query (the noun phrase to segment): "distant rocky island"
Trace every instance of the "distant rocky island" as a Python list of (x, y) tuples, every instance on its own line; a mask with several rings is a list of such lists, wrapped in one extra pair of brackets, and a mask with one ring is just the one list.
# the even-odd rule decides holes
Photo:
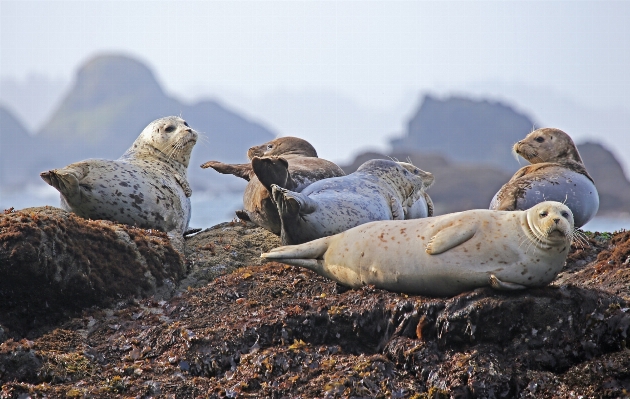
[[(5, 180), (4, 173), (0, 182), (3, 186), (12, 184), (16, 181), (38, 181), (41, 170), (59, 167), (87, 158), (118, 158), (131, 144), (146, 125), (157, 118), (169, 115), (180, 115), (203, 136), (193, 151), (189, 172), (189, 179), (194, 189), (203, 191), (217, 185), (217, 176), (197, 167), (208, 159), (219, 159), (230, 162), (245, 162), (248, 147), (273, 139), (277, 134), (259, 123), (247, 119), (212, 100), (205, 100), (192, 104), (185, 104), (167, 95), (148, 66), (135, 59), (120, 55), (101, 55), (90, 60), (79, 68), (72, 86), (47, 123), (31, 138), (21, 123), (7, 125), (3, 120), (17, 120), (5, 108), (0, 116), (2, 120), (0, 136), (3, 153), (10, 152), (18, 164), (20, 177)], [(12, 175), (17, 164), (2, 159), (2, 170), (9, 169)]]
[[(244, 187), (242, 180), (200, 169), (198, 165), (213, 158), (226, 162), (245, 162), (247, 148), (270, 140), (278, 134), (259, 123), (228, 109), (215, 100), (205, 100), (192, 104), (185, 104), (167, 94), (149, 67), (134, 58), (121, 55), (100, 55), (89, 60), (78, 69), (73, 84), (47, 123), (38, 132), (30, 133), (8, 108), (0, 106), (0, 188), (6, 192), (23, 188), (27, 184), (44, 184), (38, 176), (41, 171), (59, 167), (87, 158), (118, 158), (131, 144), (146, 125), (153, 120), (166, 115), (180, 115), (203, 135), (193, 151), (189, 171), (189, 180), (195, 193), (218, 190), (239, 191)], [(405, 134), (391, 140), (392, 151), (362, 153), (349, 165), (343, 166), (347, 172), (352, 172), (363, 162), (372, 158), (410, 159), (418, 166), (435, 174), (436, 182), (429, 192), (435, 202), (437, 214), (474, 208), (486, 208), (494, 194), (524, 162), (518, 163), (511, 154), (512, 144), (540, 125), (511, 105), (487, 99), (473, 99), (457, 96), (441, 98), (426, 94), (418, 110), (410, 117)], [(630, 184), (619, 163), (611, 152), (597, 143), (580, 143), (578, 147), (600, 193), (600, 212), (627, 212), (630, 208)]]

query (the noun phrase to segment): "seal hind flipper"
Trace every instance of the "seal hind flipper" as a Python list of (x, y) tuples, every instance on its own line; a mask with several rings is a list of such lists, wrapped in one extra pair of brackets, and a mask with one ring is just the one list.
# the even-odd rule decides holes
[(437, 255), (456, 247), (472, 238), (477, 230), (477, 223), (455, 223), (438, 231), (435, 235), (431, 237), (426, 247), (425, 252), (431, 255)]
[(266, 253), (261, 253), (261, 258), (280, 262), (295, 266), (299, 266), (307, 268), (325, 276), (328, 274), (325, 270), (323, 258), (329, 246), (330, 237), (325, 237), (299, 245), (291, 245), (275, 248)]
[(292, 180), (288, 169), (289, 165), (287, 160), (281, 157), (277, 157), (253, 157), (251, 161), (252, 168), (259, 181), (270, 191), (273, 184), (283, 188), (292, 189), (297, 185)]
[(299, 219), (306, 215), (314, 212), (317, 208), (317, 203), (305, 195), (282, 188), (277, 185), (273, 184), (271, 197), (277, 208), (281, 224), (281, 229), (280, 234), (283, 245), (298, 244), (301, 240), (295, 240), (301, 228)]
[(317, 209), (317, 203), (312, 200), (307, 196), (300, 193), (294, 192), (274, 184), (272, 184), (272, 198), (278, 208), (281, 219), (284, 216), (298, 217), (298, 214), (304, 215), (312, 213)]
[(40, 177), (48, 184), (60, 192), (62, 196), (68, 199), (77, 198), (80, 194), (81, 186), (80, 188), (79, 178), (73, 169), (66, 167), (66, 168), (50, 170), (49, 171), (40, 173)]
[(498, 279), (495, 275), (491, 274), (489, 278), (490, 283), (491, 287), (497, 290), (509, 291), (514, 290), (521, 290), (527, 288), (526, 286), (519, 284), (502, 281)]

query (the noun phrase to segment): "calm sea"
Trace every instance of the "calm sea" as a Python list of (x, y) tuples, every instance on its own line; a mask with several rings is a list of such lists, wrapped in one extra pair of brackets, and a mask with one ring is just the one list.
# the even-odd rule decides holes
[[(242, 192), (217, 194), (207, 193), (196, 193), (191, 197), (192, 205), (191, 228), (205, 228), (213, 226), (219, 223), (232, 220), (236, 217), (234, 211), (242, 208)], [(28, 186), (24, 191), (7, 193), (0, 191), (0, 211), (12, 207), (17, 210), (30, 207), (49, 205), (54, 206), (59, 206), (59, 199), (58, 192), (48, 185)], [(630, 214), (616, 216), (597, 216), (581, 229), (583, 230), (605, 232), (612, 232), (624, 229), (630, 231)]]

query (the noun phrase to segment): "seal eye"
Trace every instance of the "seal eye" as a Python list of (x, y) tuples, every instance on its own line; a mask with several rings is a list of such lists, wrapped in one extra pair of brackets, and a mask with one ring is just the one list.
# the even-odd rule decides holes
[(566, 212), (562, 212), (561, 214), (564, 218), (568, 218), (569, 216), (570, 215)]
[(540, 143), (544, 142), (545, 141), (544, 137), (539, 137), (541, 136), (537, 137), (536, 136), (535, 141), (536, 141)]
[(267, 150), (269, 150), (273, 148), (273, 145), (272, 144), (268, 144), (267, 146)]
[(175, 130), (175, 127), (172, 125), (170, 125), (165, 128), (165, 132), (169, 133)]
[(188, 123), (184, 121), (184, 125), (188, 127), (189, 127)]
[(547, 217), (548, 216), (548, 212), (544, 211), (540, 213), (540, 217), (543, 218)]

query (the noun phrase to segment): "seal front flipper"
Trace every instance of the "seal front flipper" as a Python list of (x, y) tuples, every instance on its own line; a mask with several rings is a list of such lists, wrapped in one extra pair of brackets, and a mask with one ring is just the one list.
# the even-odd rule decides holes
[(389, 198), (389, 202), (390, 208), (392, 215), (392, 220), (403, 220), (405, 219), (405, 215), (403, 207), (400, 201), (392, 195), (390, 194), (386, 194)]
[(192, 193), (192, 190), (186, 178), (184, 178), (177, 173), (176, 174), (175, 172), (174, 177), (179, 185), (181, 186), (184, 191), (186, 197), (191, 197)]
[(502, 290), (506, 291), (511, 290), (521, 290), (527, 288), (526, 286), (519, 284), (502, 281), (498, 279), (495, 275), (491, 274), (489, 278), (490, 284), (494, 289), (498, 290)]
[(238, 218), (243, 221), (250, 222), (251, 222), (251, 219), (245, 210), (238, 210), (234, 212)]
[(472, 238), (477, 230), (477, 223), (454, 223), (447, 227), (440, 229), (435, 235), (431, 237), (426, 247), (425, 252), (431, 255), (437, 255), (456, 247)]
[(251, 164), (228, 164), (217, 161), (208, 161), (201, 165), (201, 168), (205, 169), (207, 168), (211, 168), (222, 174), (231, 174), (238, 177), (242, 178), (247, 181), (249, 181), (253, 175), (253, 170)]
[(297, 186), (292, 180), (288, 169), (289, 165), (287, 160), (281, 157), (277, 157), (253, 157), (251, 161), (252, 168), (254, 173), (263, 186), (270, 191), (273, 184), (283, 188), (292, 189)]
[(434, 205), (431, 198), (430, 197), (427, 193), (424, 193), (424, 197), (427, 204), (427, 215), (428, 217), (432, 217), (434, 213)]

